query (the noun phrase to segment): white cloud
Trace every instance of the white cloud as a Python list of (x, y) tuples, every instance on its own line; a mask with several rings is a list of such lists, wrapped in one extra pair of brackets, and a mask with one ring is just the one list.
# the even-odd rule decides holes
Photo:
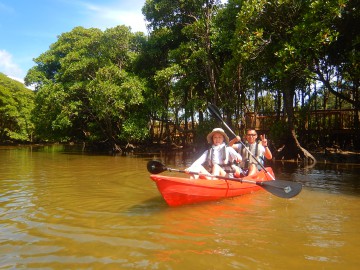
[(102, 6), (84, 2), (78, 2), (85, 8), (85, 12), (88, 17), (88, 22), (89, 26), (99, 28), (103, 30), (114, 27), (117, 25), (123, 25), (131, 27), (132, 32), (140, 31), (146, 33), (147, 31), (144, 17), (141, 12), (142, 5), (140, 5), (136, 8), (134, 7), (131, 9), (123, 7), (119, 5), (108, 6), (110, 5)]
[(0, 48), (0, 72), (4, 73), (6, 75), (11, 78), (21, 82), (24, 83), (24, 73), (22, 69), (15, 63), (13, 62), (12, 55), (8, 52), (5, 50), (1, 50)]

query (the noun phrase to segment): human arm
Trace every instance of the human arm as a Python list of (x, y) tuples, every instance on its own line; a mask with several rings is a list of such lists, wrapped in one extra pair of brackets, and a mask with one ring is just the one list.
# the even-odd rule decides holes
[(229, 146), (235, 148), (233, 149), (237, 149), (237, 144), (234, 143), (241, 141), (241, 140), (240, 136), (236, 136), (236, 137), (229, 141)]
[(260, 135), (261, 143), (261, 144), (264, 148), (265, 149), (264, 154), (265, 158), (270, 160), (271, 158), (272, 160), (272, 154), (268, 146), (268, 142), (266, 138), (265, 133), (264, 135)]
[(206, 162), (207, 154), (208, 154), (208, 150), (206, 150), (202, 155), (187, 168), (184, 170), (186, 173), (193, 172), (197, 172), (204, 162)]
[(240, 163), (242, 161), (242, 157), (241, 156), (234, 148), (230, 147), (228, 147), (229, 154), (232, 160), (238, 162), (236, 163)]

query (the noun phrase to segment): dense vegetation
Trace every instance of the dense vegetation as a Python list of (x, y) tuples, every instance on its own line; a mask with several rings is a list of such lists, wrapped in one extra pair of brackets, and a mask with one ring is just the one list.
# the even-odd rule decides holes
[(0, 72), (0, 143), (7, 143), (31, 141), (34, 130), (34, 126), (30, 118), (32, 109), (34, 108), (34, 93), (28, 89), (21, 83), (9, 78)]
[[(356, 110), (354, 128), (359, 129), (359, 80), (360, 76), (359, 31), (360, 16), (358, 1), (344, 0), (229, 0), (226, 6), (215, 0), (146, 0), (142, 11), (148, 23), (149, 34), (133, 33), (127, 26), (119, 26), (105, 30), (76, 27), (70, 32), (61, 34), (58, 39), (49, 49), (34, 60), (36, 64), (28, 73), (25, 79), (26, 84), (35, 86), (35, 108), (32, 114), (35, 140), (64, 141), (101, 142), (117, 151), (128, 143), (135, 144), (154, 142), (176, 143), (186, 146), (191, 136), (197, 142), (204, 141), (205, 133), (215, 125), (206, 111), (208, 101), (221, 108), (225, 120), (238, 132), (242, 132), (235, 124), (242, 120), (246, 112), (275, 112), (278, 116), (278, 123), (270, 127), (276, 147), (283, 149), (277, 154), (277, 158), (295, 158), (312, 159), (311, 155), (300, 145), (305, 143), (297, 138), (297, 127), (294, 112), (305, 112), (318, 109), (341, 109), (348, 108)], [(359, 138), (354, 136), (355, 147), (359, 147)], [(317, 141), (319, 134), (313, 134), (313, 141)], [(275, 134), (285, 134), (281, 139)]]

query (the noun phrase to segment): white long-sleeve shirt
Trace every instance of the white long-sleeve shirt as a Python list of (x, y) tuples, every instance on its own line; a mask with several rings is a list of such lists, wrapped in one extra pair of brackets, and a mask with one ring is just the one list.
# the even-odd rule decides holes
[[(210, 150), (211, 152), (210, 162), (213, 166), (213, 164), (226, 165), (229, 163), (231, 163), (236, 160), (236, 161), (240, 161), (242, 160), (241, 156), (236, 150), (231, 147), (226, 146), (224, 142), (223, 144), (222, 144), (218, 146), (212, 146), (212, 148), (208, 150), (204, 151), (204, 153), (190, 166), (189, 170), (196, 172), (202, 164), (208, 161), (209, 153)], [(223, 157), (224, 153), (225, 153), (229, 156), (227, 157)], [(223, 147), (227, 147), (226, 148), (224, 152)]]

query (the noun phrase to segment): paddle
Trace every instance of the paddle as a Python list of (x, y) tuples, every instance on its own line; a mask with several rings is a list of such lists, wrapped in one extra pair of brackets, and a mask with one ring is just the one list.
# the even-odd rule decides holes
[[(204, 175), (220, 179), (235, 181), (243, 183), (248, 183), (255, 184), (261, 187), (272, 194), (279, 197), (284, 198), (291, 198), (295, 196), (301, 192), (302, 186), (300, 183), (293, 182), (281, 180), (263, 181), (253, 181), (245, 179), (237, 178), (233, 178), (220, 176), (216, 176), (209, 174), (201, 174)], [(147, 163), (147, 170), (153, 174), (157, 174), (166, 171), (172, 171), (176, 172), (185, 173), (185, 171), (183, 170), (174, 169), (166, 167), (165, 165), (158, 161), (152, 160)], [(200, 176), (200, 173), (194, 172), (189, 172), (189, 174), (196, 174)]]

